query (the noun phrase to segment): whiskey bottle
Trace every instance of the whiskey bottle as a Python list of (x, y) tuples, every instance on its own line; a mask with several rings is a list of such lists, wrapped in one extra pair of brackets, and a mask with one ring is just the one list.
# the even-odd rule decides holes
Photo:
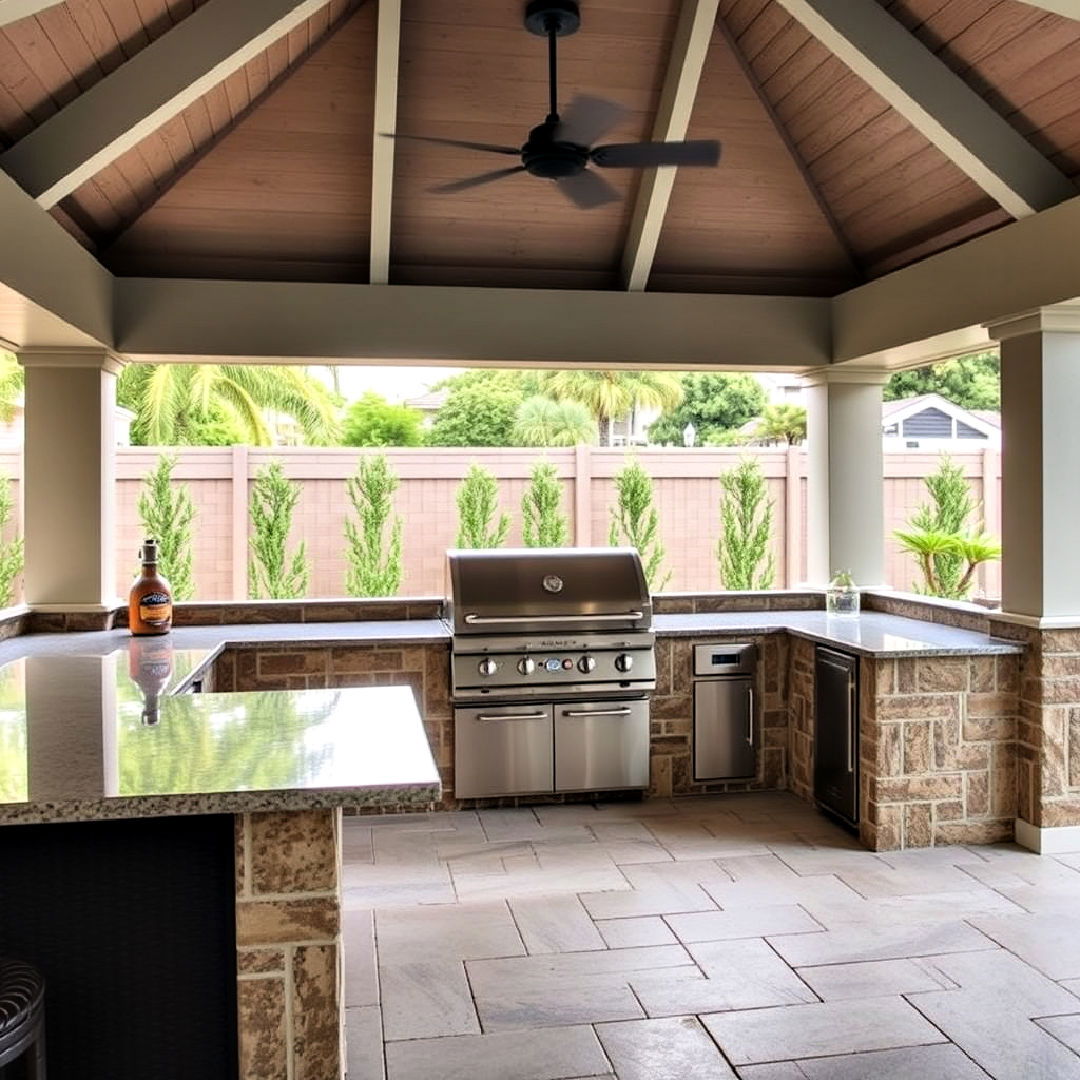
[(131, 634), (138, 636), (160, 635), (169, 633), (172, 625), (173, 610), (171, 585), (158, 571), (158, 544), (153, 538), (147, 538), (140, 551), (142, 567), (140, 575), (134, 580), (129, 596), (129, 627)]

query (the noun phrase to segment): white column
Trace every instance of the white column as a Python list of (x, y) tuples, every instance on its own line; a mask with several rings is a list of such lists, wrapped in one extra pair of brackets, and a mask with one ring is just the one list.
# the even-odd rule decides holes
[(807, 394), (808, 534), (808, 582), (824, 586), (836, 571), (850, 571), (859, 586), (881, 587), (885, 582), (883, 467), (881, 404), (886, 372), (834, 369), (811, 374)]
[(1005, 612), (1036, 618), (1075, 620), (1080, 614), (1080, 559), (1076, 556), (1080, 529), (1080, 302), (1047, 307), (988, 327), (992, 337), (1001, 342), (1002, 396), (1002, 605)]
[(117, 599), (114, 570), (115, 437), (114, 428), (116, 375), (122, 365), (112, 353), (97, 349), (29, 349), (18, 354), (25, 371), (24, 475), (26, 560), (25, 585), (26, 602), (37, 610), (96, 611), (114, 605)]

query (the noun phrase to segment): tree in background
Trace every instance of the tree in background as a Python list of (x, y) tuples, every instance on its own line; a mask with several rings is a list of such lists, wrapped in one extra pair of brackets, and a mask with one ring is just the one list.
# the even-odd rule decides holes
[(458, 548), (497, 548), (504, 544), (509, 533), (510, 519), (507, 513), (498, 513), (498, 481), (493, 474), (475, 462), (470, 468), (457, 493), (457, 502), (459, 521), (457, 544)]
[(807, 429), (807, 412), (804, 407), (788, 403), (768, 405), (762, 413), (762, 418), (755, 431), (756, 438), (766, 441), (795, 445), (805, 440)]
[(659, 515), (653, 504), (652, 480), (638, 462), (631, 462), (615, 475), (617, 506), (611, 510), (610, 546), (628, 546), (636, 548), (641, 559), (646, 581), (651, 592), (661, 591), (671, 577), (671, 573), (662, 573), (665, 550), (659, 535)]
[(560, 401), (575, 401), (587, 407), (599, 424), (601, 445), (612, 445), (614, 422), (631, 415), (638, 408), (675, 409), (683, 398), (683, 388), (678, 375), (665, 372), (567, 369), (542, 373), (539, 386), (544, 394)]
[(763, 414), (768, 401), (765, 389), (753, 375), (742, 373), (692, 373), (685, 373), (681, 378), (682, 400), (675, 407), (667, 409), (649, 428), (649, 438), (652, 443), (682, 446), (684, 430), (689, 423), (694, 426), (698, 445), (716, 445), (725, 432), (733, 432), (750, 420)]
[(403, 574), (402, 553), (402, 519), (395, 515), (391, 524), (392, 497), (399, 484), (384, 454), (360, 459), (355, 476), (346, 481), (346, 491), (358, 519), (359, 526), (347, 517), (344, 524), (347, 546), (348, 569), (346, 579), (346, 595), (364, 597), (393, 596), (399, 591)]
[(720, 503), (721, 535), (716, 548), (723, 588), (734, 591), (765, 590), (772, 587), (775, 575), (775, 558), (770, 549), (773, 523), (773, 502), (768, 497), (767, 482), (757, 461), (746, 457), (735, 467), (722, 473), (720, 477), (722, 491)]
[(564, 447), (596, 442), (598, 426), (588, 408), (579, 402), (569, 401), (558, 401), (538, 395), (525, 398), (518, 410), (512, 435), (515, 445), (541, 447)]
[(195, 512), (187, 485), (173, 486), (172, 474), (177, 462), (176, 458), (163, 455), (158, 458), (156, 466), (143, 480), (144, 487), (138, 498), (137, 508), (145, 536), (156, 539), (158, 543), (160, 572), (169, 580), (175, 600), (190, 600), (194, 594), (192, 563), (192, 528)]
[(360, 447), (397, 446), (419, 446), (423, 443), (422, 416), (419, 410), (389, 403), (384, 397), (372, 391), (368, 391), (350, 405), (346, 411), (342, 424), (342, 445)]
[(923, 581), (912, 586), (916, 592), (951, 599), (965, 599), (970, 592), (975, 571), (980, 564), (1000, 558), (1001, 546), (986, 533), (982, 521), (972, 528), (970, 519), (980, 508), (973, 498), (962, 468), (943, 455), (938, 471), (924, 479), (932, 502), (923, 505), (913, 514), (906, 529), (894, 534), (903, 549), (917, 559)]
[(936, 393), (964, 408), (996, 410), (1000, 409), (1000, 363), (998, 355), (992, 351), (985, 351), (955, 358), (922, 368), (894, 373), (883, 388), (883, 396), (886, 401), (908, 398), (929, 393)]
[(249, 561), (249, 592), (252, 599), (294, 599), (304, 596), (308, 587), (309, 567), (306, 558), (306, 546), (302, 541), (289, 559), (286, 550), (294, 510), (299, 499), (301, 486), (286, 479), (281, 462), (273, 462), (258, 471), (252, 486), (250, 505), (252, 532), (250, 541), (251, 557)]
[(497, 380), (489, 386), (475, 380), (453, 385), (446, 402), (439, 411), (425, 439), (429, 446), (514, 446), (513, 432), (519, 407), (524, 399), (521, 391)]
[[(15, 536), (10, 541), (0, 542), (0, 607), (12, 606), (15, 598), (14, 583), (23, 568), (24, 558), (24, 543), (21, 537)], [(0, 475), (0, 531), (6, 528), (12, 520), (14, 513), (14, 498), (12, 492), (10, 478)]]
[(568, 520), (561, 510), (563, 489), (557, 475), (556, 467), (552, 464), (539, 462), (534, 465), (529, 486), (525, 490), (522, 500), (522, 531), (524, 547), (561, 547), (567, 544), (569, 536)]
[(24, 370), (18, 363), (15, 354), (0, 349), (0, 421), (9, 422), (13, 419), (15, 412), (15, 406), (23, 393), (24, 385)]
[(262, 365), (226, 365), (132, 364), (124, 368), (118, 380), (117, 402), (137, 413), (132, 426), (132, 442), (137, 445), (201, 445), (208, 425), (220, 434), (222, 428), (242, 436), (239, 440), (254, 445), (271, 445), (271, 434), (266, 415), (275, 412), (289, 417), (297, 424), (307, 442), (319, 445), (332, 444), (338, 437), (337, 409), (331, 391), (305, 368)]

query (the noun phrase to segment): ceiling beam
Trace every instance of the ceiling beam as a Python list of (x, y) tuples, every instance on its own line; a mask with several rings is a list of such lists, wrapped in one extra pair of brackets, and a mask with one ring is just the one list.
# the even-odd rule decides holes
[(371, 191), (370, 254), (369, 282), (374, 285), (388, 284), (389, 279), (389, 264), (395, 139), (385, 137), (396, 132), (401, 11), (401, 0), (378, 0), (377, 39)]
[(10, 178), (0, 173), (0, 219), (3, 223), (3, 241), (0, 245), (0, 339), (17, 346), (35, 345), (50, 346), (113, 344), (113, 276)]
[(835, 362), (857, 361), (893, 366), (903, 347), (1080, 296), (1080, 249), (1068, 239), (1080, 234), (1080, 195), (1057, 206), (1008, 225), (833, 298), (833, 356)]
[(103, 168), (321, 8), (328, 0), (210, 0), (0, 155), (0, 166), (45, 208), (52, 207)]
[(1076, 194), (1076, 187), (994, 109), (876, 2), (854, 3), (850, 0), (778, 0), (782, 7), (903, 116), (1011, 215), (1019, 219), (1054, 205)]
[(46, 9), (58, 5), (62, 0), (0, 0), (0, 27), (19, 20), (30, 17)]
[(1029, 6), (1038, 8), (1050, 13), (1059, 15), (1063, 17), (1080, 20), (1080, 0), (1022, 0)]
[[(718, 0), (683, 0), (670, 52), (667, 69), (651, 137), (653, 141), (679, 141), (685, 138), (717, 16)], [(676, 167), (647, 169), (642, 175), (632, 213), (622, 260), (622, 282), (629, 291), (641, 291), (646, 288), (675, 179)]]
[(829, 299), (819, 298), (537, 289), (406, 286), (117, 278), (118, 350), (137, 359), (237, 357), (263, 362), (324, 363), (348, 362), (610, 367), (663, 367), (676, 370), (724, 365), (794, 370), (828, 363), (830, 346)]

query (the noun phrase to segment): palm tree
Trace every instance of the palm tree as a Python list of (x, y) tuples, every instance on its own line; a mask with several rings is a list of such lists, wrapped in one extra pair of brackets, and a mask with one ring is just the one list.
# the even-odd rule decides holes
[(514, 440), (523, 446), (548, 447), (572, 446), (582, 443), (593, 443), (597, 437), (597, 424), (586, 405), (570, 400), (558, 401), (541, 396), (534, 396), (526, 399), (518, 409), (514, 430)]
[(767, 406), (754, 433), (756, 438), (770, 442), (785, 442), (790, 446), (801, 442), (806, 438), (807, 422), (807, 413), (804, 407), (788, 403)]
[(184, 445), (201, 443), (200, 433), (210, 421), (223, 422), (243, 440), (254, 445), (269, 445), (272, 440), (265, 413), (276, 412), (294, 419), (310, 444), (328, 444), (336, 438), (339, 429), (331, 391), (305, 368), (258, 365), (229, 365), (133, 364), (124, 369), (119, 379), (118, 400), (138, 414), (132, 428), (138, 439), (148, 445)]
[(541, 383), (543, 390), (557, 400), (576, 401), (586, 406), (600, 423), (601, 445), (612, 445), (613, 423), (642, 407), (672, 409), (682, 401), (683, 390), (680, 378), (675, 374), (651, 371), (586, 370), (573, 369), (545, 373)]

